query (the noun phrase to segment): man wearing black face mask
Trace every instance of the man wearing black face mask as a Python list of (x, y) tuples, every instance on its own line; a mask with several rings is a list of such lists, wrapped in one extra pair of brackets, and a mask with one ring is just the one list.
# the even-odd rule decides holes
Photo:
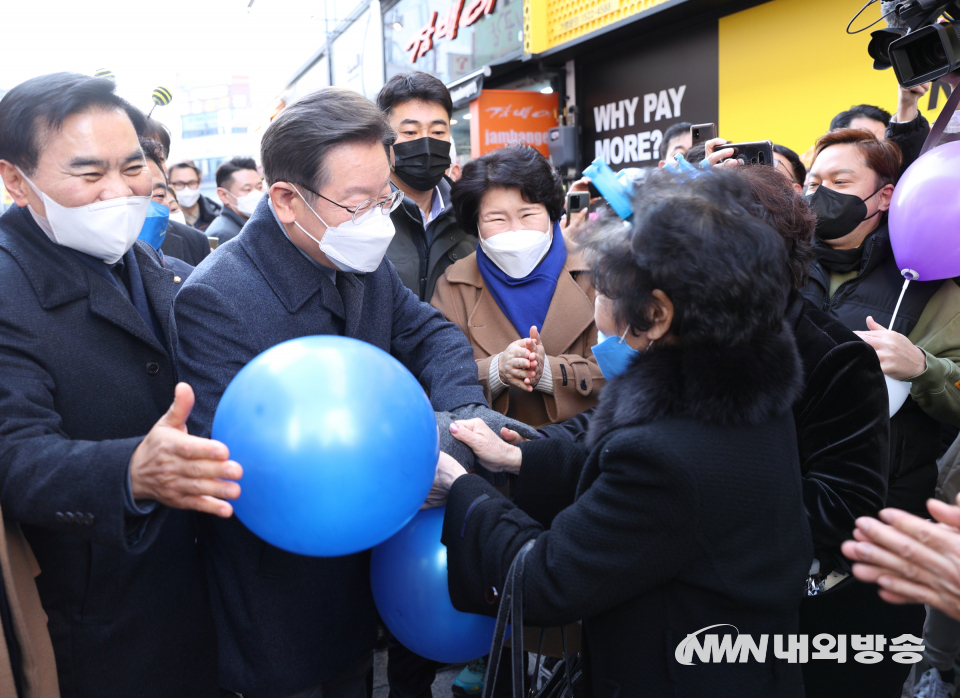
[(377, 103), (387, 116), (398, 137), (394, 144), (391, 183), (405, 194), (403, 205), (391, 214), (397, 234), (385, 254), (396, 268), (402, 282), (425, 302), (430, 302), (437, 281), (448, 266), (474, 252), (478, 241), (475, 233), (464, 232), (456, 223), (450, 201), (450, 182), (443, 175), (451, 165), (451, 145), (450, 122), (453, 107), (448, 89), (436, 78), (421, 71), (392, 77), (378, 94)]
[[(887, 214), (901, 164), (901, 152), (895, 143), (879, 140), (863, 130), (841, 129), (826, 134), (817, 142), (816, 157), (808, 177), (807, 200), (817, 215), (816, 242), (817, 260), (811, 270), (811, 280), (801, 293), (825, 311), (837, 318), (877, 350), (883, 372), (890, 380), (908, 382), (910, 395), (891, 419), (889, 487), (886, 504), (926, 518), (925, 500), (933, 495), (937, 477), (941, 422), (960, 427), (960, 288), (954, 281), (912, 281), (903, 298), (893, 327), (888, 330), (904, 281), (893, 254), (887, 224)], [(896, 607), (902, 618), (886, 634), (892, 638), (906, 631), (921, 637), (925, 612), (922, 606)], [(823, 616), (817, 627), (827, 628), (832, 614), (831, 603), (842, 606), (861, 583), (854, 581), (832, 597), (824, 594), (816, 608)], [(833, 628), (838, 633), (861, 633), (870, 631), (864, 628)], [(867, 589), (862, 598), (881, 603), (873, 590)], [(899, 696), (900, 685), (893, 681), (890, 694)]]

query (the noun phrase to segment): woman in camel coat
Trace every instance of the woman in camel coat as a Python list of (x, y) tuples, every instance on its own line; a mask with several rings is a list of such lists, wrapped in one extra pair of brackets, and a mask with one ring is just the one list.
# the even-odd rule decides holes
[(0, 696), (31, 698), (59, 698), (58, 679), (52, 646), (47, 626), (47, 617), (41, 605), (34, 579), (41, 571), (18, 523), (0, 518), (0, 596), (2, 628), (0, 632)]
[(562, 422), (595, 405), (605, 381), (590, 348), (598, 342), (593, 316), (595, 293), (581, 256), (564, 239), (557, 223), (563, 203), (563, 191), (559, 178), (538, 150), (524, 146), (510, 146), (468, 163), (450, 193), (459, 225), (465, 230), (478, 230), (481, 241), (477, 251), (449, 267), (438, 283), (431, 303), (464, 332), (474, 349), (479, 381), (491, 406), (501, 413), (536, 427)]

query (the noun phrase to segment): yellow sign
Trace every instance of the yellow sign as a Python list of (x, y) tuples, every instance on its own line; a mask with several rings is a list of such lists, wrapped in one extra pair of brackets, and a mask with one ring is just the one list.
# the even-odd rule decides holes
[(571, 17), (560, 22), (559, 27), (559, 33), (566, 33), (574, 29), (619, 9), (620, 4), (620, 0), (604, 0), (579, 12)]
[[(762, 5), (719, 19), (719, 135), (735, 142), (769, 140), (786, 146), (802, 154), (812, 146), (818, 137), (828, 131), (831, 119), (838, 113), (858, 104), (876, 105), (895, 115), (898, 99), (898, 84), (893, 70), (874, 71), (867, 49), (872, 29), (856, 35), (846, 35), (845, 27), (862, 3), (854, 1), (820, 0), (773, 0)], [(941, 90), (933, 100), (930, 93), (920, 99), (920, 111), (932, 124), (947, 98)], [(868, 24), (879, 17), (880, 10), (878, 2), (873, 10), (864, 12), (854, 28)]]
[(533, 54), (542, 52), (583, 36), (667, 1), (665, 0), (524, 0), (524, 53)]

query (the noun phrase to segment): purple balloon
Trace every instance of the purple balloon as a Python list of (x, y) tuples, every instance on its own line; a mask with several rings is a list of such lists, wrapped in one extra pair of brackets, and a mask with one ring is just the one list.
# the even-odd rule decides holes
[(890, 236), (895, 259), (901, 271), (911, 270), (917, 275), (906, 277), (924, 281), (939, 280), (960, 276), (960, 180), (960, 140), (934, 148), (911, 165), (900, 179), (893, 194), (889, 215)]

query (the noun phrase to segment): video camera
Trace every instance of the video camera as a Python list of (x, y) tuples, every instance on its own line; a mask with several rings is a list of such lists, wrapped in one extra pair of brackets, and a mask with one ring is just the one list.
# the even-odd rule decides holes
[[(898, 0), (881, 2), (883, 15), (888, 20), (888, 28), (872, 31), (868, 51), (874, 62), (874, 68), (879, 70), (893, 67), (899, 83), (904, 87), (911, 87), (937, 79), (960, 67), (960, 2), (940, 2), (936, 0)], [(942, 15), (949, 21), (941, 23), (935, 21)]]

